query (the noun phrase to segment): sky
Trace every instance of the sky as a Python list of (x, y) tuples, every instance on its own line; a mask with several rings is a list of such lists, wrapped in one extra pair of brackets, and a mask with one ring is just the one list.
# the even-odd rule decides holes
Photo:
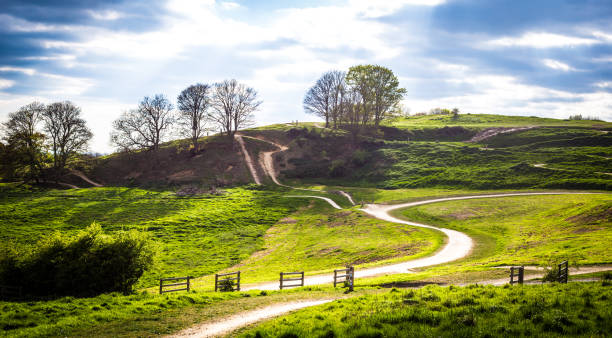
[(304, 94), (325, 71), (344, 70), (359, 64), (378, 64), (392, 69), (407, 92), (402, 104), (413, 113), (438, 107), (449, 108), (458, 107), (462, 112), (536, 116), (564, 118), (577, 113), (612, 121), (612, 1), (514, 0), (385, 0), (224, 1), (206, 0), (69, 0), (59, 1), (3, 0), (0, 4), (0, 121), (5, 121), (9, 113), (32, 101), (47, 103), (68, 100), (79, 106), (94, 135), (90, 145), (90, 151), (107, 153), (113, 150), (109, 142), (112, 123), (123, 111), (136, 107), (143, 97), (162, 93), (174, 103), (181, 90), (194, 83), (213, 83), (233, 78), (257, 90), (263, 104), (255, 116), (258, 125), (294, 121), (312, 121), (317, 119), (304, 113), (302, 103)]

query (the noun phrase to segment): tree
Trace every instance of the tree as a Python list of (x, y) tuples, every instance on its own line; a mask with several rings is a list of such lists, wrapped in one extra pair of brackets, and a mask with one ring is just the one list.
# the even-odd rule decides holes
[(230, 80), (226, 80), (220, 83), (216, 83), (213, 88), (212, 105), (211, 103), (212, 111), (210, 117), (229, 138), (232, 138), (237, 130), (248, 125), (252, 122), (253, 113), (258, 109), (262, 102), (257, 100), (257, 93), (254, 89), (238, 83), (235, 79)]
[(324, 118), (326, 123), (325, 127), (329, 129), (330, 120), (334, 121), (334, 128), (337, 128), (337, 123), (341, 116), (342, 112), (342, 98), (345, 92), (345, 79), (346, 73), (341, 71), (334, 70), (324, 73), (317, 81), (314, 86), (309, 89), (304, 98), (303, 105), (305, 112), (311, 114)]
[(390, 111), (394, 110), (395, 106), (399, 103), (406, 91), (405, 89), (399, 87), (399, 81), (390, 69), (376, 65), (358, 65), (350, 68), (346, 76), (346, 82), (355, 90), (359, 93), (362, 99), (363, 111), (362, 123), (367, 124), (372, 120), (377, 127)]
[(4, 174), (10, 176), (18, 176), (28, 181), (33, 179), (38, 182), (43, 172), (44, 144), (45, 137), (38, 129), (45, 107), (42, 103), (34, 102), (22, 107), (17, 111), (9, 114), (9, 119), (2, 124), (6, 144), (3, 149), (2, 159)]
[(198, 139), (204, 135), (205, 127), (207, 120), (207, 111), (210, 104), (210, 100), (209, 96), (210, 86), (206, 84), (197, 84), (190, 86), (181, 92), (177, 100), (177, 104), (179, 112), (177, 119), (181, 132), (186, 136), (190, 136), (193, 147), (193, 153), (197, 153), (198, 149)]
[(86, 121), (81, 118), (81, 109), (69, 101), (52, 103), (48, 105), (42, 115), (44, 122), (44, 129), (51, 141), (51, 146), (53, 153), (54, 168), (58, 176), (65, 167), (67, 161), (74, 153), (86, 150), (88, 141), (92, 138), (93, 134), (86, 125)]
[(113, 132), (111, 132), (111, 143), (120, 149), (126, 151), (140, 149), (157, 150), (160, 143), (164, 141), (170, 127), (174, 122), (174, 117), (172, 113), (173, 106), (163, 94), (157, 94), (152, 98), (148, 97), (144, 97), (137, 109), (130, 110), (123, 113), (117, 120), (113, 121)]

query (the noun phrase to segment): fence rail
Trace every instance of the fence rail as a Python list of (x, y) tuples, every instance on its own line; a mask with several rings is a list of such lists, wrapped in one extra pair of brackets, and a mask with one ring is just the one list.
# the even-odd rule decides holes
[[(303, 271), (301, 272), (280, 272), (280, 289), (291, 287), (297, 287), (304, 286), (304, 273)], [(285, 282), (289, 282), (292, 281), (300, 281), (300, 283), (298, 284), (288, 284), (290, 285), (285, 284)], [(294, 275), (298, 275), (301, 277), (293, 278), (285, 278), (285, 276), (296, 276)]]
[(510, 268), (510, 284), (512, 285), (517, 283), (519, 284), (523, 284), (524, 278), (524, 267), (522, 266), (514, 266)]
[[(215, 292), (219, 291), (240, 291), (240, 275), (241, 277), (240, 270), (236, 272), (227, 273), (219, 274), (215, 274)], [(236, 281), (235, 288), (234, 285), (234, 281)]]
[(334, 287), (336, 287), (338, 283), (344, 283), (348, 284), (349, 290), (349, 291), (353, 291), (354, 283), (354, 267), (350, 266), (346, 268), (334, 270)]
[[(170, 292), (185, 291), (189, 292), (190, 290), (190, 280), (194, 277), (188, 276), (186, 277), (180, 277), (164, 278), (160, 279), (159, 289), (159, 293), (161, 294)], [(165, 288), (171, 287), (175, 287), (173, 286), (186, 286), (183, 288), (166, 290)], [(185, 282), (181, 282), (175, 283), (164, 284), (164, 282), (173, 281), (177, 281), (180, 280), (186, 280)]]
[(568, 261), (563, 261), (562, 263), (558, 264), (558, 282), (561, 283), (567, 283), (568, 281)]

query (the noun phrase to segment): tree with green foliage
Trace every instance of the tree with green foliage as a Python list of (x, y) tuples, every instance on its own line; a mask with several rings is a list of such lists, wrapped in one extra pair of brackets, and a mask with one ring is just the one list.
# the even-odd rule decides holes
[(40, 181), (43, 171), (43, 163), (45, 155), (44, 148), (45, 136), (40, 132), (39, 127), (45, 107), (42, 103), (34, 102), (22, 107), (17, 111), (9, 114), (9, 118), (7, 122), (2, 123), (3, 134), (3, 139), (6, 143), (2, 148), (0, 156), (2, 160), (1, 168), (3, 177), (16, 178), (24, 179), (27, 182), (31, 180)]
[(206, 125), (208, 118), (208, 109), (211, 101), (209, 95), (210, 85), (198, 83), (190, 86), (182, 91), (178, 97), (177, 102), (178, 113), (177, 116), (177, 122), (182, 134), (191, 138), (192, 146), (192, 151), (194, 154), (198, 152), (198, 139), (203, 136), (206, 129)]
[(69, 158), (78, 152), (86, 150), (88, 142), (94, 136), (86, 125), (86, 121), (81, 117), (81, 109), (69, 101), (63, 101), (54, 103), (47, 105), (42, 115), (44, 122), (44, 129), (51, 142), (51, 147), (53, 154), (53, 166), (56, 175), (61, 174)]
[(363, 110), (361, 120), (363, 125), (373, 122), (375, 126), (379, 125), (381, 121), (385, 119), (388, 113), (394, 109), (400, 102), (407, 90), (399, 87), (399, 81), (390, 69), (376, 65), (358, 65), (350, 68), (346, 76), (346, 81), (348, 85), (358, 92), (361, 98)]

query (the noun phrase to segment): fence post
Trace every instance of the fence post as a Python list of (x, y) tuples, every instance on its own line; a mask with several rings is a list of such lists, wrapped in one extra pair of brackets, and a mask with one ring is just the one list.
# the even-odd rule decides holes
[(159, 290), (160, 296), (163, 292), (162, 291), (163, 283), (163, 279), (160, 279)]
[(215, 274), (215, 292), (217, 292), (218, 288), (218, 274)]
[(304, 286), (304, 272), (302, 272), (301, 275), (301, 286)]
[(185, 291), (189, 292), (190, 290), (190, 280), (191, 276), (188, 276), (187, 279), (187, 290)]
[(237, 291), (240, 291), (240, 271), (238, 271), (237, 276)]
[(349, 267), (350, 280), (349, 287), (349, 291), (351, 291), (352, 292), (354, 288), (354, 267), (352, 266)]
[(562, 261), (558, 266), (558, 282), (563, 283), (567, 283), (568, 281), (569, 270), (568, 267), (568, 261)]
[(519, 284), (523, 284), (524, 280), (524, 266), (520, 266), (522, 267), (519, 267)]
[(283, 272), (280, 272), (280, 290), (284, 289), (283, 288)]
[(334, 288), (336, 287), (337, 283), (337, 270), (334, 270)]

